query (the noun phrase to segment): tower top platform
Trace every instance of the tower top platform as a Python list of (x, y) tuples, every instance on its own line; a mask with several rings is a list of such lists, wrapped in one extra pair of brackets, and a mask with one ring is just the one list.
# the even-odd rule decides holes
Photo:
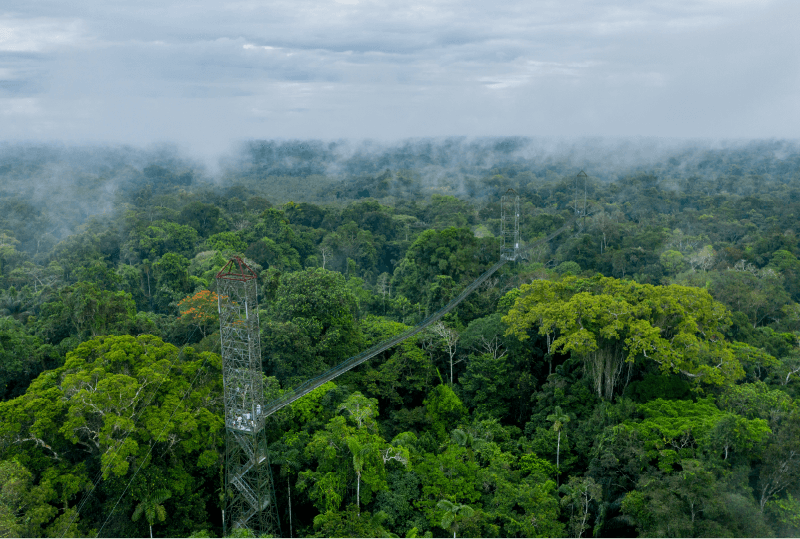
[(235, 256), (230, 259), (216, 275), (216, 279), (223, 279), (237, 281), (247, 281), (257, 279), (257, 275), (239, 256)]

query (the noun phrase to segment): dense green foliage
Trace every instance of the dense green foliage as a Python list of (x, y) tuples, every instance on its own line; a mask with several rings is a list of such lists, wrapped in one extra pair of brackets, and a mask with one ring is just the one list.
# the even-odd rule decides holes
[[(259, 275), (259, 305), (266, 400), (409, 328), (446, 303), (499, 258), (499, 198), (510, 186), (521, 194), (522, 260), (506, 266), (439, 323), (275, 413), (267, 425), (282, 532), (296, 536), (797, 536), (800, 531), (800, 246), (796, 225), (800, 209), (800, 152), (776, 142), (713, 150), (680, 150), (643, 171), (603, 169), (586, 184), (588, 215), (555, 240), (531, 248), (533, 241), (558, 228), (575, 214), (575, 168), (570, 164), (513, 157), (520, 140), (412, 143), (376, 154), (340, 158), (337, 144), (252, 142), (214, 184), (200, 168), (172, 156), (108, 150), (105, 163), (86, 153), (37, 148), (0, 151), (0, 536), (210, 536), (222, 534), (224, 424), (214, 275), (232, 254), (244, 256)], [(67, 177), (46, 201), (29, 188), (58, 170)]]

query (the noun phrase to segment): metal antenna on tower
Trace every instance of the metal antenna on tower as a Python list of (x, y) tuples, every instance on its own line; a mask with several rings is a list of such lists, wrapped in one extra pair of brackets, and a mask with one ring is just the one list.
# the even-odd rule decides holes
[(512, 261), (516, 259), (519, 255), (519, 222), (520, 218), (519, 199), (519, 195), (510, 187), (501, 199), (501, 233), (503, 241), (501, 249), (501, 258)]
[(249, 529), (256, 536), (263, 534), (281, 536), (266, 440), (262, 373), (257, 296), (257, 275), (240, 257), (233, 257), (216, 276), (220, 322), (220, 338), (222, 355), (226, 437), (225, 472), (226, 508), (224, 527)]

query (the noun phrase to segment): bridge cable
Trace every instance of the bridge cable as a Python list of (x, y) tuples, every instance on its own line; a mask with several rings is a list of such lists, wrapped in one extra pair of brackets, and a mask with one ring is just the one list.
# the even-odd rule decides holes
[(134, 479), (146, 462), (159, 438), (167, 427), (175, 413), (186, 398), (190, 393), (200, 373), (202, 372), (208, 358), (207, 355), (197, 370), (197, 371), (185, 394), (175, 407), (159, 433), (159, 435), (155, 437), (151, 443), (147, 453), (141, 461), (139, 466), (131, 477), (122, 493), (118, 498), (115, 504), (103, 524), (98, 531), (95, 537), (99, 537), (102, 530), (112, 516), (120, 501), (124, 496)]
[(160, 388), (168, 377), (170, 371), (197, 330), (196, 326), (186, 339), (183, 345), (179, 348), (178, 352), (166, 371), (161, 381), (150, 396), (148, 403), (142, 406), (139, 410), (131, 419), (133, 426), (127, 432), (119, 445), (113, 450), (114, 454), (105, 467), (101, 466), (101, 470), (98, 473), (91, 489), (82, 499), (76, 510), (75, 515), (65, 528), (60, 537), (63, 539), (65, 535), (77, 519), (81, 511), (88, 502), (102, 479), (104, 473), (111, 467), (125, 442), (133, 431), (136, 423), (143, 411), (147, 409)]
[[(267, 417), (322, 385), (361, 364), (382, 352), (394, 346), (420, 332), (443, 317), (457, 306), (472, 292), (508, 261), (506, 258), (501, 260), (468, 285), (459, 295), (448, 303), (445, 307), (434, 313), (417, 325), (398, 335), (382, 342), (346, 360), (325, 372), (288, 391), (282, 396), (266, 404), (264, 408), (263, 416)], [(549, 241), (559, 235), (577, 221), (579, 216), (575, 216), (555, 231), (532, 243), (529, 248)]]

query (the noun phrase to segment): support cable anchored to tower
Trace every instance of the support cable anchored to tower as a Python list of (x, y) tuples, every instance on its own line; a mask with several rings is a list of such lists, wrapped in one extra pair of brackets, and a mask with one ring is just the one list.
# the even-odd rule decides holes
[(111, 518), (120, 502), (127, 492), (134, 480), (136, 476), (147, 462), (157, 441), (163, 439), (164, 432), (170, 424), (175, 413), (183, 402), (191, 393), (191, 391), (200, 374), (205, 366), (206, 361), (205, 359), (196, 373), (189, 386), (181, 399), (175, 407), (159, 433), (152, 441), (145, 456), (141, 461), (138, 467), (132, 475), (121, 495), (117, 499), (116, 503), (97, 532), (95, 537), (99, 537), (102, 531)]
[[(150, 406), (154, 398), (159, 391), (163, 384), (168, 378), (165, 375), (156, 387), (151, 393), (145, 405), (139, 408), (132, 418), (130, 427), (122, 438), (121, 442), (117, 443), (115, 448), (109, 448), (108, 454), (111, 455), (106, 464), (101, 467), (96, 476), (91, 488), (78, 505), (76, 510), (73, 516), (64, 528), (60, 537), (63, 538), (80, 515), (81, 512), (91, 498), (107, 471), (116, 463), (119, 452), (134, 430), (134, 426), (143, 412)], [(196, 327), (187, 337), (184, 343), (175, 355), (168, 367), (166, 373), (170, 372), (175, 364), (182, 355), (184, 349), (197, 331)], [(115, 506), (119, 503), (119, 498)]]

